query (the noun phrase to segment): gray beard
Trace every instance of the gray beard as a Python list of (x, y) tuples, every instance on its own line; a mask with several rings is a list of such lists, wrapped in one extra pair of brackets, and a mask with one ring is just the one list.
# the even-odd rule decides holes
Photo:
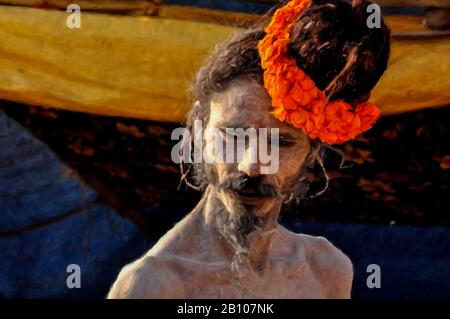
[(263, 219), (252, 214), (246, 211), (243, 206), (238, 213), (232, 215), (223, 208), (221, 209), (220, 213), (216, 215), (214, 222), (214, 226), (223, 238), (229, 243), (230, 243), (234, 250), (234, 255), (231, 262), (231, 269), (237, 272), (238, 276), (245, 275), (242, 265), (248, 255), (249, 249), (248, 235), (255, 231), (262, 231)]

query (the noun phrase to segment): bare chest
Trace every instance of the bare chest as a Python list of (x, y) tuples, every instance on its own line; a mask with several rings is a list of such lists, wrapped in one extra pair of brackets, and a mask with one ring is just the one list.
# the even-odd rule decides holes
[(183, 286), (183, 290), (189, 294), (189, 298), (228, 298), (232, 299), (237, 298), (263, 299), (292, 298), (326, 298), (327, 287), (314, 274), (307, 263), (297, 263), (295, 266), (288, 263), (280, 264), (273, 261), (261, 274), (244, 266), (231, 270), (229, 265), (214, 263), (216, 264), (198, 264), (192, 267), (187, 263), (182, 267), (177, 269), (182, 270)]

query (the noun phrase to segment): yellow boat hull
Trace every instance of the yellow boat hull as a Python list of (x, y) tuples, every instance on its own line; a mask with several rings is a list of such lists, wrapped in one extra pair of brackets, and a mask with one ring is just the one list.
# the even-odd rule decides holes
[[(27, 8), (0, 6), (0, 95), (0, 99), (15, 101), (28, 104), (97, 114), (175, 122), (182, 121), (190, 107), (188, 88), (196, 71), (215, 45), (231, 37), (237, 29), (223, 24), (181, 19), (179, 11), (161, 10), (160, 17), (138, 17), (116, 16), (81, 12), (81, 29), (68, 29), (65, 22), (70, 13)], [(390, 66), (373, 93), (372, 100), (381, 107), (383, 114), (388, 114), (450, 104), (450, 36), (440, 38), (394, 39)], [(403, 32), (422, 28), (417, 18), (395, 28)], [(394, 18), (393, 24), (398, 23)]]

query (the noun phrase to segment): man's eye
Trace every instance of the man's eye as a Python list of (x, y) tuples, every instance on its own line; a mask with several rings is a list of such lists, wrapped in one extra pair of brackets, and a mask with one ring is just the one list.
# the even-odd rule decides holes
[[(287, 147), (291, 146), (295, 144), (295, 141), (291, 139), (284, 137), (280, 137), (279, 140), (279, 146), (286, 147)], [(271, 141), (272, 143), (274, 142), (272, 141)]]

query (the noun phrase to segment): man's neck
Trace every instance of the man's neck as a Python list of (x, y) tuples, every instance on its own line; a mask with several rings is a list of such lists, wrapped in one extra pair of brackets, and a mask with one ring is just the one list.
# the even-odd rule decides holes
[[(245, 258), (244, 262), (249, 264), (253, 270), (262, 273), (267, 267), (269, 259), (269, 254), (271, 242), (278, 225), (277, 221), (279, 213), (279, 208), (269, 212), (259, 219), (258, 229), (254, 229), (247, 234), (243, 235), (245, 241), (244, 245), (246, 249)], [(236, 252), (236, 247), (224, 235), (219, 228), (224, 227), (223, 223), (227, 223), (230, 212), (225, 207), (218, 197), (217, 189), (209, 185), (201, 201), (202, 208), (199, 217), (207, 227), (209, 231), (213, 232), (213, 240), (217, 241), (217, 244), (222, 247), (227, 258), (232, 259)], [(237, 238), (243, 234), (231, 234)]]

